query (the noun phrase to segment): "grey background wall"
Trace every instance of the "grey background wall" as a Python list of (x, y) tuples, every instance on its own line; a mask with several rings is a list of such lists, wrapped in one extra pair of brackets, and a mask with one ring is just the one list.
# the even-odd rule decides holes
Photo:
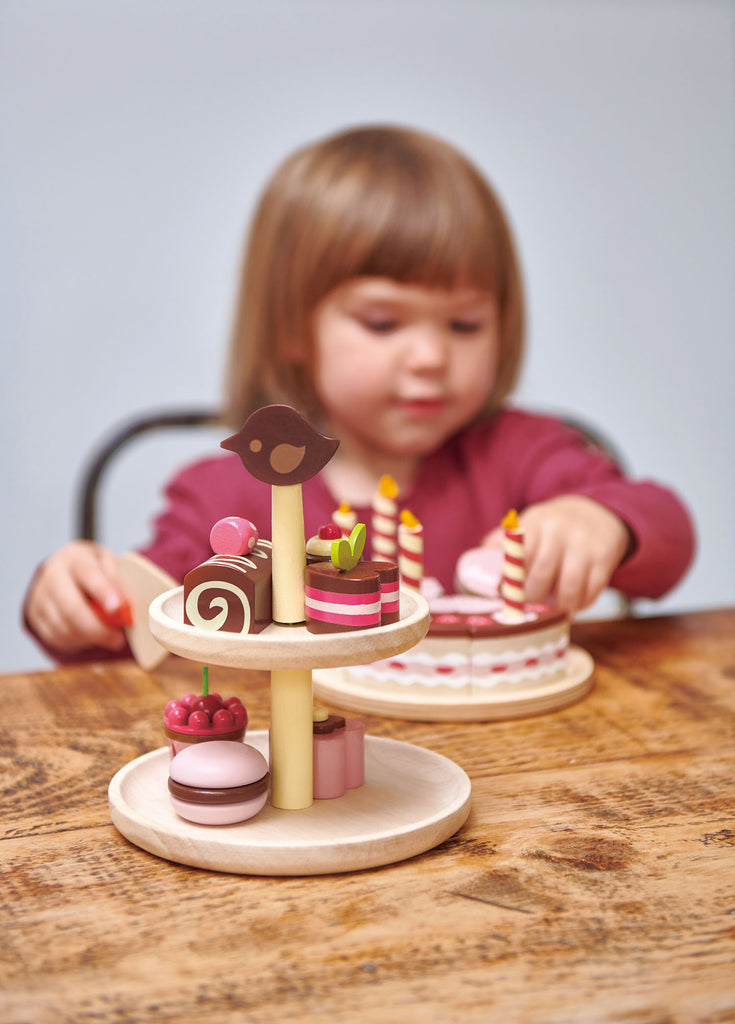
[[(0, 613), (3, 671), (47, 665), (19, 628), (19, 604), (33, 566), (74, 534), (74, 495), (84, 458), (111, 426), (134, 412), (162, 405), (214, 404), (218, 397), (242, 236), (255, 197), (275, 163), (301, 142), (348, 124), (378, 120), (413, 124), (445, 135), (480, 163), (504, 199), (517, 234), (530, 298), (529, 356), (517, 401), (584, 416), (615, 438), (636, 475), (658, 477), (676, 487), (695, 513), (701, 540), (696, 564), (684, 583), (653, 611), (686, 610), (732, 603), (735, 598), (735, 315), (733, 295), (735, 276), (735, 6), (726, 0), (441, 0), (210, 0), (1, 0), (0, 5), (1, 280), (2, 587)], [(144, 539), (162, 478), (202, 447), (172, 436), (120, 460), (104, 496), (104, 540), (120, 551)]]

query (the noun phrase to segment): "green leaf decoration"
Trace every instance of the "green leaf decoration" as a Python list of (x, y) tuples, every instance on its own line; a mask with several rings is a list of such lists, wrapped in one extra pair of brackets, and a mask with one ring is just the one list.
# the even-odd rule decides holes
[(360, 561), (366, 542), (366, 525), (358, 522), (351, 532), (349, 539), (342, 538), (332, 541), (331, 548), (331, 560), (333, 565), (341, 571), (348, 571), (354, 568)]

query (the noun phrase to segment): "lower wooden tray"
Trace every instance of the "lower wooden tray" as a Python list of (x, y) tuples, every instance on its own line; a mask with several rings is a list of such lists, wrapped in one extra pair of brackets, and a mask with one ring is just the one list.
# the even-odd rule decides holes
[[(279, 810), (268, 804), (259, 815), (247, 822), (226, 826), (197, 825), (178, 817), (171, 806), (167, 789), (169, 754), (166, 747), (146, 754), (123, 767), (111, 780), (108, 795), (112, 823), (127, 839), (144, 850), (173, 862), (216, 871), (258, 875), (313, 875), (360, 870), (395, 863), (434, 848), (457, 831), (469, 815), (471, 787), (467, 774), (451, 760), (429, 749), (381, 737), (365, 737), (366, 784), (337, 799), (316, 801), (307, 810)], [(246, 741), (268, 757), (268, 735), (264, 730), (246, 734)]]
[[(359, 712), (419, 721), (482, 721), (503, 720), (550, 712), (577, 701), (587, 694), (593, 685), (594, 662), (590, 655), (581, 648), (571, 645), (567, 658), (568, 669), (564, 678), (554, 683), (525, 688), (517, 692), (489, 693), (476, 696), (459, 696), (432, 695), (431, 690), (405, 687), (405, 692), (399, 691), (394, 692), (371, 690), (369, 686), (344, 681), (340, 670), (318, 670), (313, 672), (313, 688), (315, 697), (340, 708)], [(367, 665), (363, 670), (367, 676), (369, 669)]]

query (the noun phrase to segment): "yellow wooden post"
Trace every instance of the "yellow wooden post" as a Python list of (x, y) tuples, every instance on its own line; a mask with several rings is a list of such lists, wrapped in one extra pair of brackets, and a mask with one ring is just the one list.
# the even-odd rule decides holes
[(271, 673), (271, 720), (270, 747), (272, 782), (271, 801), (274, 807), (292, 810), (306, 808), (313, 803), (313, 781), (312, 674), (310, 669), (273, 669)]

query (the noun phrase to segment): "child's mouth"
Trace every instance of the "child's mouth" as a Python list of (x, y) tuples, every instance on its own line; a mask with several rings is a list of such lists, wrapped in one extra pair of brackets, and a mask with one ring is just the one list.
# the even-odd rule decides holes
[(397, 400), (396, 405), (403, 413), (416, 418), (430, 418), (435, 416), (442, 412), (446, 405), (446, 398), (438, 398), (410, 399), (401, 399)]

